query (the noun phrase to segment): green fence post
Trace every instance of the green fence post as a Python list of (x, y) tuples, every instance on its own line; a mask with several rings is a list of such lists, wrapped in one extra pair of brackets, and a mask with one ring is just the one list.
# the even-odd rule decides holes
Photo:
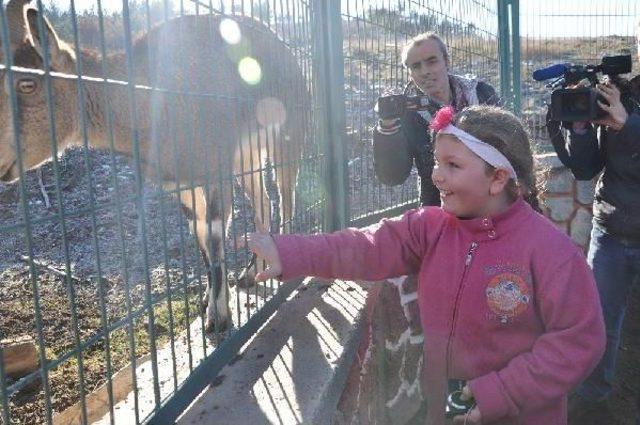
[(322, 151), (325, 156), (325, 184), (326, 198), (325, 231), (332, 231), (345, 228), (349, 222), (348, 203), (348, 179), (345, 129), (346, 117), (344, 89), (344, 67), (341, 7), (341, 0), (315, 0), (313, 4), (314, 33), (316, 37), (314, 57), (314, 68), (316, 72), (314, 80), (314, 97), (317, 114), (316, 128), (319, 141), (322, 145)]
[(520, 66), (519, 8), (519, 0), (498, 0), (498, 24), (500, 65), (501, 95), (507, 107), (517, 114), (520, 114), (520, 93), (521, 89)]
[(510, 67), (511, 59), (509, 29), (508, 7), (510, 0), (498, 0), (498, 23), (499, 45), (500, 69), (500, 80), (501, 96), (506, 106), (511, 109), (513, 104), (512, 93), (511, 74), (509, 69)]
[(512, 109), (515, 114), (520, 116), (521, 112), (521, 51), (519, 25), (519, 0), (510, 0), (511, 10), (510, 16), (512, 44), (511, 42), (512, 54), (512, 94), (513, 104)]

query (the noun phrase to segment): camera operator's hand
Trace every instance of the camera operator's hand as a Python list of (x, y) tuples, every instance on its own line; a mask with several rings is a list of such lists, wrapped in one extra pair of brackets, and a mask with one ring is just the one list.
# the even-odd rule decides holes
[(604, 97), (608, 104), (598, 101), (599, 106), (608, 114), (606, 118), (594, 121), (594, 123), (610, 127), (612, 130), (617, 131), (621, 130), (629, 116), (623, 105), (620, 98), (620, 92), (618, 88), (609, 81), (606, 81), (602, 84), (598, 84), (596, 88), (600, 94)]

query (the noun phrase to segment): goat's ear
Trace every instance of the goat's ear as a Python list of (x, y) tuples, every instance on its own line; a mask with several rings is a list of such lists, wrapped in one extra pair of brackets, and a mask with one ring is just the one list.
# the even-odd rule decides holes
[[(58, 37), (55, 31), (46, 17), (42, 16), (42, 22), (46, 35), (46, 40), (48, 43), (51, 61), (50, 62), (52, 68), (57, 71), (74, 71), (73, 65), (75, 62), (75, 54), (72, 48)], [(45, 51), (44, 46), (45, 39), (39, 30), (38, 15), (38, 10), (30, 7), (27, 11), (27, 20), (29, 31), (29, 40), (40, 56), (44, 58)]]

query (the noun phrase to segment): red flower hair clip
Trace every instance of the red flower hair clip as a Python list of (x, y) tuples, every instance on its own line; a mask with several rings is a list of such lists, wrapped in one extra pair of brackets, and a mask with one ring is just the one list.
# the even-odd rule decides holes
[(453, 116), (455, 112), (453, 107), (449, 105), (442, 108), (437, 111), (435, 115), (430, 124), (431, 129), (437, 132), (446, 127), (451, 123)]

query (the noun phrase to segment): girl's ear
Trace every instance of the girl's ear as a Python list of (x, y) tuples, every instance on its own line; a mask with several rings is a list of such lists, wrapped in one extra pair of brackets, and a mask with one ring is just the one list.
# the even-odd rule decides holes
[(492, 181), (489, 188), (490, 195), (498, 195), (504, 191), (510, 179), (510, 176), (507, 170), (501, 168), (497, 168), (494, 173)]

